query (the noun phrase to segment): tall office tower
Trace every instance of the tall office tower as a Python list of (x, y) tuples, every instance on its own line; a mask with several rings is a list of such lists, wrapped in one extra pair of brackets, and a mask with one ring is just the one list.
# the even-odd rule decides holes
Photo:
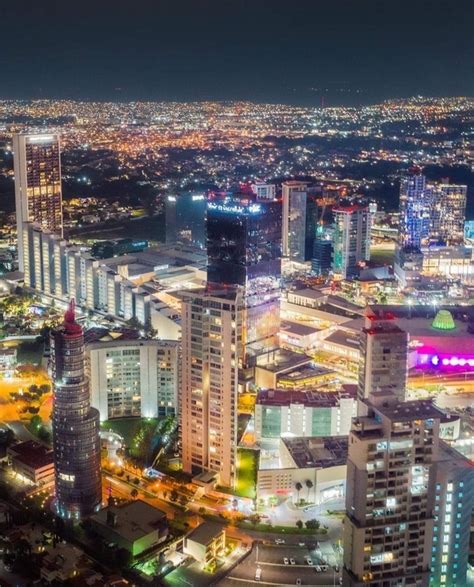
[(288, 257), (290, 260), (301, 261), (305, 260), (306, 215), (307, 201), (307, 182), (293, 180), (282, 183), (282, 253), (284, 257)]
[(362, 400), (389, 392), (395, 396), (399, 401), (404, 401), (407, 381), (408, 359), (408, 334), (396, 325), (393, 315), (383, 310), (372, 307), (367, 307), (365, 319), (365, 325), (362, 331), (361, 340), (358, 391), (358, 399)]
[(429, 237), (430, 223), (430, 214), (432, 206), (432, 193), (420, 168), (415, 167), (410, 170), (409, 174), (401, 179), (400, 188), (400, 206), (399, 241), (399, 246), (403, 248), (414, 249), (419, 249), (422, 245), (426, 243)]
[(13, 137), (15, 188), (15, 195), (17, 226), (18, 258), (20, 271), (24, 271), (23, 223), (31, 221), (39, 224), (42, 229), (46, 229), (62, 237), (62, 203), (61, 180), (60, 149), (59, 137), (55, 135), (36, 135), (18, 134)]
[(319, 276), (325, 276), (329, 275), (331, 268), (333, 251), (332, 234), (332, 230), (330, 230), (321, 225), (319, 225), (316, 231), (316, 236), (314, 241), (312, 263), (312, 274)]
[(265, 199), (274, 200), (276, 196), (276, 188), (275, 184), (267, 184), (261, 181), (257, 181), (250, 186), (252, 191), (258, 199)]
[(430, 216), (430, 240), (436, 240), (448, 245), (461, 245), (464, 241), (464, 230), (467, 192), (467, 186), (444, 183), (431, 186), (432, 204)]
[(208, 283), (226, 286), (241, 286), (243, 290), (244, 317), (243, 321), (241, 366), (245, 368), (254, 366), (257, 356), (277, 347), (277, 339), (280, 323), (281, 233), (281, 205), (279, 201), (251, 199), (247, 195), (208, 200), (207, 223)]
[(189, 243), (202, 248), (206, 247), (206, 219), (207, 199), (205, 194), (201, 192), (186, 192), (175, 195), (171, 195), (167, 197), (165, 204), (166, 234), (166, 243)]
[(429, 401), (398, 402), (392, 397), (387, 396), (376, 405), (366, 400), (366, 415), (353, 420), (349, 441), (346, 493), (346, 516), (344, 522), (344, 555), (343, 586), (348, 587), (358, 586), (385, 587), (413, 586), (424, 587), (429, 586), (433, 544), (436, 465), (439, 453), (439, 423), (444, 414)]
[(340, 206), (333, 209), (334, 219), (333, 260), (332, 266), (334, 274), (342, 279), (350, 279), (358, 275), (360, 263), (370, 260), (370, 245), (371, 239), (370, 234), (371, 228), (370, 213), (367, 207), (356, 204), (344, 207)]
[(99, 509), (102, 497), (101, 486), (99, 424), (99, 412), (90, 406), (89, 383), (84, 373), (84, 338), (81, 326), (75, 321), (74, 302), (70, 302), (69, 310), (65, 313), (63, 325), (51, 332), (52, 375), (54, 388), (52, 421), (55, 474), (56, 510), (62, 517), (79, 519), (92, 514)]
[(228, 288), (222, 292), (209, 287), (205, 290), (190, 291), (182, 293), (182, 367), (180, 401), (180, 421), (183, 470), (189, 474), (208, 470), (217, 473), (221, 484), (228, 487), (234, 487), (236, 464), (237, 431), (238, 360), (241, 341), (242, 298), (240, 288)]

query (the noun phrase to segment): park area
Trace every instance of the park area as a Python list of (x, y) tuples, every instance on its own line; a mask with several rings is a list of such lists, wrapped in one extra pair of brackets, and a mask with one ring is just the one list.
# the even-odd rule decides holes
[(256, 495), (256, 483), (258, 463), (258, 451), (247, 449), (239, 448), (237, 452), (237, 476), (235, 490), (235, 494), (241, 497), (255, 499)]

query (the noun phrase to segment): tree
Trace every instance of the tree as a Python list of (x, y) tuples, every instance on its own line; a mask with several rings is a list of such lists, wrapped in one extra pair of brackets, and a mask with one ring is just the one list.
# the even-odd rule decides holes
[(130, 494), (133, 499), (136, 499), (138, 497), (139, 493), (137, 489), (135, 488), (132, 489)]
[(200, 515), (202, 515), (202, 516), (206, 514), (206, 508), (202, 506), (198, 508), (200, 509), (198, 510)]
[(313, 482), (309, 479), (305, 481), (305, 483), (307, 490), (307, 501), (309, 501), (309, 497), (310, 491), (313, 487)]
[(298, 481), (295, 485), (295, 486), (297, 493), (297, 503), (299, 503), (300, 499), (299, 500), (300, 491), (301, 491), (303, 487), (301, 483), (299, 482)]
[(260, 523), (261, 519), (261, 516), (258, 514), (251, 514), (253, 515), (249, 516), (249, 521), (255, 526)]
[(143, 327), (142, 323), (135, 317), (131, 317), (126, 323), (131, 329), (138, 330), (142, 329)]
[(170, 500), (174, 502), (178, 500), (179, 495), (176, 489), (172, 489), (171, 493), (170, 494)]
[(300, 529), (304, 528), (303, 527), (303, 522), (301, 520), (297, 520), (296, 523), (296, 527)]
[(320, 522), (316, 519), (311, 519), (305, 522), (305, 524), (307, 529), (311, 529), (318, 530), (320, 527)]

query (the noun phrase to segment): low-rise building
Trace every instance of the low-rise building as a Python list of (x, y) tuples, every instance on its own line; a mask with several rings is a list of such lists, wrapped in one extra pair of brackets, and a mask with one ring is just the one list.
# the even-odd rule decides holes
[(350, 431), (351, 419), (356, 416), (356, 386), (347, 385), (343, 391), (335, 392), (319, 392), (315, 390), (288, 391), (279, 389), (275, 390), (263, 390), (258, 393), (255, 408), (255, 437), (257, 442), (271, 438), (292, 437), (329, 436), (347, 435)]
[[(344, 497), (346, 480), (346, 464), (348, 448), (347, 437), (306, 437), (302, 438), (281, 438), (277, 445), (262, 447), (260, 454), (259, 469), (257, 473), (257, 499), (264, 499), (278, 497), (302, 498), (311, 503), (319, 504)], [(302, 489), (297, 490), (300, 484)]]
[(91, 528), (107, 542), (116, 544), (118, 548), (125, 548), (134, 558), (146, 551), (151, 551), (165, 541), (168, 535), (168, 525), (165, 512), (158, 509), (141, 500), (137, 500), (120, 507), (110, 506), (101, 510), (90, 518)]
[(11, 446), (7, 449), (7, 453), (15, 473), (28, 483), (36, 485), (45, 485), (54, 481), (54, 463), (53, 450), (41, 444), (31, 441), (26, 441)]
[(215, 522), (204, 522), (191, 531), (184, 539), (183, 544), (183, 552), (188, 555), (193, 557), (197, 561), (201, 563), (205, 566), (212, 565), (216, 563), (218, 559), (224, 555), (226, 540), (225, 526)]

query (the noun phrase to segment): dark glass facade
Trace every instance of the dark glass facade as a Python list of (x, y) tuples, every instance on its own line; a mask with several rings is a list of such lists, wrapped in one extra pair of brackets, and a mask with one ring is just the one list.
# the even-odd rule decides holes
[(53, 443), (55, 467), (56, 510), (64, 518), (79, 519), (92, 514), (100, 507), (102, 495), (100, 461), (99, 412), (90, 406), (89, 383), (84, 374), (84, 340), (82, 328), (75, 321), (74, 310), (72, 305), (66, 313), (63, 325), (51, 333), (52, 375), (54, 384), (53, 407)]
[(238, 285), (244, 289), (244, 307), (245, 317), (243, 326), (242, 339), (244, 351), (240, 367), (245, 369), (253, 366), (257, 356), (276, 347), (280, 323), (279, 315), (281, 268), (281, 213), (281, 202), (277, 200), (260, 200), (246, 195), (211, 199), (208, 201), (207, 226), (208, 282), (222, 286)]
[(207, 225), (208, 282), (251, 287), (253, 280), (268, 277), (280, 279), (281, 274), (281, 203), (277, 201), (255, 201), (245, 198), (232, 197), (219, 200), (210, 200), (208, 204)]
[(176, 195), (168, 196), (166, 200), (165, 210), (166, 224), (166, 242), (170, 244), (175, 243), (189, 243), (204, 249), (206, 245), (206, 219), (207, 199), (205, 194), (201, 192), (187, 192)]

